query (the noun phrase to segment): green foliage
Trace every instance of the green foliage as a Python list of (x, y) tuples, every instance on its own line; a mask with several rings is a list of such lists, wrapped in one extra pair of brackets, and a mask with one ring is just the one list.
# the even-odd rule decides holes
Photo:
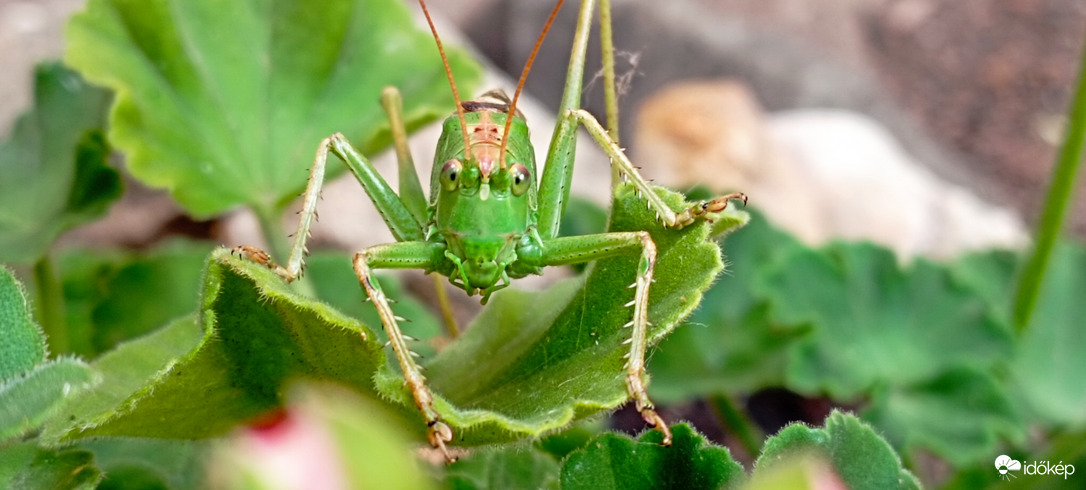
[(794, 238), (771, 227), (760, 213), (751, 210), (752, 218), (748, 225), (730, 234), (722, 244), (726, 263), (725, 273), (707, 292), (702, 307), (695, 311), (684, 325), (664, 341), (651, 360), (650, 369), (654, 377), (654, 394), (662, 401), (683, 399), (706, 394), (750, 391), (783, 383), (786, 363), (785, 348), (808, 330), (804, 325), (795, 326), (774, 322), (767, 314), (768, 296), (758, 289), (757, 280), (792, 250), (802, 248)]
[(57, 63), (39, 65), (35, 75), (34, 109), (17, 120), (10, 138), (0, 143), (0, 218), (0, 263), (30, 263), (43, 256), (54, 239), (66, 229), (99, 217), (122, 192), (122, 184), (118, 173), (106, 164), (109, 148), (100, 132), (104, 125), (105, 110), (110, 100), (108, 92), (89, 86), (75, 73)]
[[(989, 460), (1001, 452), (1080, 462), (1086, 453), (1081, 432), (1086, 420), (1084, 307), (1086, 248), (1061, 242), (1052, 253), (1050, 271), (1020, 282), (1018, 318), (1030, 317), (1019, 336), (1012, 335), (1012, 288), (1023, 258), (1011, 252), (983, 252), (944, 265), (921, 259), (904, 266), (887, 250), (867, 243), (808, 248), (758, 215), (730, 210), (713, 223), (664, 231), (627, 188), (621, 188), (610, 211), (572, 200), (562, 226), (564, 236), (609, 230), (649, 230), (659, 251), (649, 310), (653, 399), (678, 404), (697, 398), (736, 400), (773, 386), (855, 407), (864, 420), (835, 411), (820, 430), (796, 423), (768, 439), (749, 480), (729, 453), (682, 424), (675, 427), (675, 445), (663, 448), (654, 430), (637, 439), (601, 433), (604, 423), (569, 425), (626, 401), (622, 370), (636, 256), (589, 264), (581, 275), (540, 292), (502, 290), (462, 337), (437, 354), (442, 329), (436, 317), (392, 277), (378, 278), (418, 343), (440, 414), (454, 429), (453, 445), (471, 450), (459, 464), (420, 472), (409, 448), (422, 443), (423, 426), (346, 254), (313, 255), (306, 273), (318, 300), (301, 296), (266, 269), (205, 245), (179, 242), (142, 253), (67, 251), (58, 260), (62, 289), (50, 284), (49, 245), (65, 230), (99, 216), (121, 192), (121, 178), (106, 162), (112, 144), (124, 151), (133, 176), (153, 186), (168, 188), (190, 214), (201, 218), (248, 204), (268, 223), (299, 191), (318, 141), (334, 131), (342, 131), (368, 155), (389, 143), (389, 131), (377, 97), (384, 85), (397, 85), (404, 94), (408, 129), (447, 114), (452, 103), (431, 38), (415, 28), (403, 4), (390, 0), (334, 0), (315, 8), (302, 1), (94, 0), (70, 23), (68, 60), (93, 81), (117, 91), (107, 143), (101, 134), (110, 95), (57, 64), (42, 65), (36, 74), (35, 105), (0, 148), (0, 261), (38, 263), (37, 310), (58, 351), (96, 358), (89, 366), (71, 356), (52, 359), (20, 285), (5, 268), (0, 275), (0, 488), (193, 488), (259, 485), (268, 478), (237, 445), (271, 414), (311, 422), (325, 432), (351, 486), (419, 488), (441, 482), (450, 488), (703, 487), (808, 488), (841, 482), (852, 488), (916, 488), (918, 483), (895, 452), (921, 464), (936, 456), (949, 465), (949, 485), (964, 488), (997, 483)], [(479, 69), (455, 51), (451, 60), (463, 93), (472, 91)], [(242, 477), (237, 481), (208, 481), (205, 466), (210, 457)], [(739, 413), (723, 422), (731, 437), (758, 434)], [(726, 264), (709, 237), (725, 236)], [(1043, 239), (1050, 243), (1059, 227), (1048, 220)], [(674, 208), (681, 196), (659, 190)], [(49, 293), (62, 290), (66, 310)], [(743, 441), (752, 454), (760, 441)]]
[(939, 455), (955, 465), (964, 466), (973, 462), (991, 459), (993, 452), (997, 452), (1001, 440), (1021, 440), (1025, 434), (1020, 415), (1012, 405), (1007, 388), (993, 375), (968, 368), (961, 368), (948, 371), (932, 379), (916, 383), (897, 386), (876, 394), (863, 414), (864, 419), (874, 424), (897, 446), (908, 450), (925, 448)]
[(699, 434), (686, 424), (672, 426), (674, 441), (670, 447), (660, 446), (661, 436), (657, 431), (647, 432), (636, 441), (624, 436), (611, 433), (603, 434), (581, 449), (570, 454), (563, 463), (561, 474), (562, 489), (678, 489), (735, 487), (745, 479), (742, 466), (733, 460), (727, 449), (710, 444)]
[(94, 373), (82, 362), (72, 359), (58, 359), (40, 364), (29, 371), (7, 380), (0, 385), (0, 440), (6, 440), (26, 433), (42, 424), (51, 413), (69, 396), (78, 391), (92, 386), (97, 380)]
[[(50, 428), (46, 436), (68, 440), (101, 435), (183, 439), (219, 436), (240, 423), (281, 405), (281, 386), (292, 378), (307, 377), (332, 380), (364, 392), (397, 401), (408, 410), (413, 404), (400, 378), (386, 358), (381, 339), (372, 329), (316, 301), (298, 296), (268, 269), (220, 251), (213, 253), (207, 269), (198, 326), (187, 319), (120, 348), (95, 362), (113, 389), (110, 394), (94, 393), (66, 407), (64, 422)], [(626, 286), (634, 280), (634, 259), (621, 258), (599, 262), (586, 277), (562, 283), (537, 296), (512, 290), (495, 297), (494, 303), (462, 337), (429, 363), (432, 387), (442, 397), (436, 405), (457, 433), (456, 444), (465, 445), (516, 440), (562, 427), (577, 418), (624, 403), (626, 395), (621, 373), (628, 308), (622, 307), (632, 293)], [(612, 230), (649, 229), (656, 234), (659, 270), (651, 312), (656, 340), (696, 306), (701, 292), (720, 268), (718, 248), (706, 240), (707, 226), (700, 224), (679, 232), (661, 230), (630, 190), (622, 190), (612, 217)], [(661, 190), (661, 195), (678, 207), (682, 197)], [(588, 305), (612, 305), (590, 313)], [(510, 324), (523, 325), (516, 330), (502, 328)], [(685, 264), (681, 274), (673, 264)]]
[(515, 447), (498, 449), (483, 449), (452, 465), (445, 472), (445, 481), (447, 488), (459, 490), (495, 490), (516, 488), (551, 489), (559, 489), (559, 463), (550, 455), (532, 448)]
[(1086, 424), (1086, 383), (1083, 384), (1082, 373), (1086, 373), (1086, 333), (1083, 329), (1083, 320), (1086, 316), (1086, 303), (1081, 299), (1086, 287), (1086, 247), (1060, 243), (1053, 252), (1051, 269), (1046, 275), (1027, 329), (1022, 334), (1012, 368), (1015, 383), (1030, 412), (1040, 419), (1057, 426), (1082, 427)]
[(920, 488), (919, 483), (911, 473), (902, 467), (901, 460), (887, 442), (880, 437), (872, 428), (852, 415), (836, 411), (826, 418), (824, 429), (816, 429), (800, 424), (790, 425), (766, 441), (762, 454), (755, 464), (755, 478), (759, 472), (769, 471), (775, 466), (791, 458), (816, 456), (830, 462), (836, 473), (849, 489), (865, 489)]
[[(638, 257), (630, 256), (598, 261), (581, 277), (561, 283), (541, 293), (503, 290), (460, 338), (426, 366), (432, 387), (451, 403), (466, 410), (453, 415), (441, 408), (449, 420), (469, 427), (465, 437), (471, 440), (498, 442), (508, 437), (503, 433), (518, 432), (533, 435), (563, 427), (576, 418), (624, 403), (627, 395), (622, 374), (627, 347), (623, 344), (630, 333), (621, 327), (630, 320), (632, 312), (626, 305), (631, 299)], [(719, 249), (707, 239), (708, 227), (704, 222), (679, 231), (664, 230), (629, 187), (624, 186), (616, 193), (609, 230), (648, 230), (658, 247), (657, 266), (649, 305), (650, 343), (657, 342), (697, 306), (703, 292), (721, 268)], [(659, 193), (675, 208), (683, 201), (680, 195), (659, 189)]]
[(87, 451), (77, 450), (59, 450), (41, 449), (29, 443), (21, 443), (0, 448), (0, 487), (16, 490), (77, 489), (94, 489), (101, 478), (101, 473), (92, 463), (93, 455)]
[[(1010, 355), (1012, 340), (1009, 329), (992, 318), (972, 291), (956, 283), (945, 269), (924, 259), (918, 259), (907, 269), (901, 269), (890, 251), (868, 244), (835, 244), (820, 250), (795, 250), (765, 276), (766, 289), (776, 309), (772, 312), (784, 324), (811, 323), (814, 327), (812, 333), (789, 349), (788, 384), (805, 393), (827, 392), (836, 399), (849, 400), (877, 385), (911, 383), (927, 379), (959, 365), (989, 366)], [(818, 287), (811, 287), (811, 278), (818, 278)]]
[[(314, 284), (318, 297), (348, 316), (360, 320), (363, 325), (372, 326), (382, 344), (387, 339), (375, 307), (371, 302), (366, 301), (365, 293), (354, 273), (350, 254), (336, 252), (314, 253), (307, 261), (306, 274)], [(436, 351), (432, 342), (442, 334), (443, 328), (439, 320), (428, 307), (407, 292), (396, 276), (377, 273), (376, 276), (386, 294), (397, 301), (395, 308), (396, 314), (411, 321), (401, 326), (405, 334), (423, 341), (413, 345), (413, 350), (425, 358), (432, 358)]]
[(205, 468), (212, 444), (206, 441), (177, 441), (135, 438), (101, 438), (81, 442), (73, 447), (93, 453), (95, 466), (105, 475), (97, 488), (101, 490), (146, 489), (200, 490), (208, 487)]
[(127, 253), (114, 252), (70, 251), (60, 256), (58, 261), (67, 313), (67, 326), (72, 352), (93, 358), (120, 343), (154, 331), (176, 318), (190, 314), (196, 310), (203, 266), (212, 244), (175, 241), (145, 252)]
[[(241, 204), (275, 212), (294, 198), (305, 184), (304, 174), (321, 139), (337, 131), (346, 134), (367, 155), (391, 142), (385, 118), (378, 102), (384, 86), (395, 85), (404, 93), (406, 123), (410, 129), (447, 114), (453, 104), (431, 36), (415, 28), (403, 3), (390, 0), (339, 0), (322, 2), (319, 8), (303, 0), (278, 1), (250, 0), (224, 3), (210, 0), (160, 0), (151, 2), (124, 0), (91, 0), (85, 12), (75, 15), (68, 24), (66, 61), (92, 81), (116, 90), (117, 97), (111, 113), (109, 139), (126, 154), (129, 171), (146, 184), (169, 189), (186, 210), (198, 217), (209, 217)], [(469, 92), (479, 77), (479, 69), (458, 51), (449, 53), (462, 91)], [(344, 169), (331, 165), (332, 175)]]
[(94, 384), (97, 380), (93, 371), (80, 361), (66, 358), (46, 360), (44, 337), (40, 329), (30, 318), (25, 297), (21, 287), (10, 271), (0, 266), (0, 340), (0, 366), (3, 370), (0, 374), (0, 442), (20, 436), (40, 426), (65, 398)]
[(45, 360), (46, 356), (45, 340), (41, 330), (31, 317), (24, 291), (12, 272), (0, 266), (0, 350), (3, 354), (0, 358), (0, 381), (5, 381), (30, 370)]

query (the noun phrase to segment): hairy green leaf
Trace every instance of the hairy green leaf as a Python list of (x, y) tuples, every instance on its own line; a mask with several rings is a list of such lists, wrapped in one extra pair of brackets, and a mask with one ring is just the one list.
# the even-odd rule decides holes
[(42, 424), (66, 398), (91, 385), (97, 381), (95, 373), (79, 360), (67, 358), (46, 361), (45, 339), (39, 327), (31, 320), (22, 288), (9, 270), (0, 266), (0, 442), (22, 435)]
[(74, 359), (56, 359), (39, 365), (27, 373), (8, 380), (0, 385), (0, 441), (23, 434), (41, 425), (57, 408), (65, 399), (95, 384), (98, 380), (94, 372), (82, 362)]
[[(70, 432), (99, 425), (122, 413), (132, 410), (136, 403), (154, 389), (154, 383), (160, 381), (160, 377), (195, 347), (204, 334), (191, 316), (176, 321), (149, 335), (124, 343), (94, 361), (91, 366), (102, 374), (102, 382), (97, 389), (87, 391), (67, 402), (46, 425), (41, 437), (46, 442), (54, 442)], [(152, 433), (141, 437), (155, 437)]]
[(823, 429), (812, 428), (800, 423), (790, 425), (766, 441), (761, 455), (755, 463), (754, 480), (758, 479), (759, 473), (770, 471), (778, 465), (795, 459), (814, 456), (829, 461), (838, 475), (848, 488), (860, 490), (867, 489), (920, 488), (919, 483), (911, 473), (902, 467), (901, 460), (888, 443), (869, 426), (852, 415), (834, 410), (826, 420)]
[(0, 266), (0, 383), (29, 371), (46, 359), (46, 342), (40, 327), (32, 320), (24, 290), (12, 272), (5, 267)]
[(790, 347), (787, 377), (790, 387), (804, 393), (826, 392), (837, 399), (849, 400), (880, 384), (900, 385), (920, 382), (962, 365), (989, 366), (1010, 356), (1012, 338), (1008, 327), (995, 319), (983, 299), (955, 280), (945, 268), (919, 258), (907, 269), (900, 268), (891, 252), (871, 244), (848, 244), (836, 243), (821, 249), (796, 249), (763, 278), (772, 301), (774, 318), (785, 324), (813, 324), (812, 334)]
[[(71, 406), (71, 414), (82, 421), (74, 430), (62, 426), (53, 434), (70, 438), (103, 435), (167, 438), (196, 438), (217, 436), (282, 404), (282, 384), (299, 377), (333, 380), (368, 395), (395, 401), (412, 420), (419, 420), (412, 400), (375, 331), (315, 300), (299, 297), (269, 270), (220, 250), (213, 253), (208, 266), (200, 316), (201, 337), (192, 344), (178, 343), (170, 357), (142, 351), (143, 339), (123, 346), (94, 364), (106, 374), (121, 373), (128, 357), (157, 359), (131, 378), (143, 380), (86, 406)], [(552, 431), (590, 413), (615, 407), (627, 400), (622, 365), (631, 310), (623, 305), (631, 299), (637, 256), (599, 261), (585, 277), (564, 282), (540, 294), (510, 290), (502, 293), (467, 332), (427, 365), (437, 409), (455, 430), (457, 445), (505, 442)], [(679, 231), (661, 230), (640, 199), (625, 187), (617, 198), (611, 229), (649, 229), (658, 244), (657, 274), (650, 306), (650, 343), (656, 342), (697, 305), (702, 291), (720, 268), (719, 249), (706, 238), (708, 227), (702, 223)], [(660, 190), (673, 206), (680, 206), (681, 196)], [(186, 329), (185, 342), (193, 342), (191, 328), (178, 324), (171, 328)], [(99, 366), (108, 359), (117, 366)], [(420, 435), (424, 424), (414, 423)]]
[(663, 489), (730, 488), (738, 486), (746, 478), (742, 466), (733, 460), (728, 449), (710, 444), (692, 428), (684, 423), (672, 427), (674, 439), (670, 447), (660, 445), (661, 437), (657, 431), (648, 432), (635, 441), (626, 436), (612, 433), (601, 435), (585, 447), (570, 454), (561, 466), (562, 489)]
[[(113, 88), (118, 94), (111, 114), (110, 141), (126, 153), (132, 174), (149, 185), (169, 189), (186, 210), (199, 218), (214, 215), (241, 204), (274, 211), (300, 193), (319, 141), (336, 131), (344, 133), (367, 154), (390, 143), (386, 119), (378, 101), (384, 86), (397, 86), (404, 95), (406, 125), (411, 129), (451, 112), (452, 100), (441, 63), (430, 35), (416, 28), (403, 2), (392, 0), (330, 0), (315, 4), (300, 0), (251, 0), (228, 2), (209, 0), (90, 0), (85, 12), (75, 15), (68, 25), (66, 61), (94, 82)], [(471, 93), (481, 72), (461, 51), (450, 50), (450, 61), (462, 93)], [(340, 165), (330, 165), (332, 176), (345, 169)]]
[(44, 255), (48, 247), (59, 234), (72, 227), (100, 216), (123, 191), (118, 172), (106, 165), (109, 149), (99, 131), (104, 127), (105, 113), (110, 98), (108, 92), (87, 85), (77, 74), (57, 63), (48, 63), (38, 66), (35, 76), (34, 109), (17, 120), (11, 138), (0, 143), (0, 232), (0, 262), (29, 263)]

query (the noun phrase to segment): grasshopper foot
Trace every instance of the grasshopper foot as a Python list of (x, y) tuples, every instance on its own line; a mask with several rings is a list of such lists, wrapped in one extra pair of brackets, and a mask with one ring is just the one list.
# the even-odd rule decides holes
[(718, 197), (708, 201), (703, 201), (688, 208), (676, 216), (676, 228), (682, 228), (694, 223), (697, 219), (702, 218), (708, 219), (708, 215), (723, 212), (727, 207), (730, 200), (742, 200), (745, 207), (747, 200), (747, 195), (738, 192)]
[(256, 247), (248, 245), (240, 245), (231, 249), (231, 255), (237, 255), (244, 258), (272, 269), (275, 265), (269, 254), (262, 250)]
[(641, 410), (641, 414), (646, 423), (652, 425), (663, 434), (663, 439), (660, 445), (669, 446), (672, 444), (672, 434), (666, 422), (651, 408), (646, 408)]
[(434, 420), (428, 424), (427, 436), (430, 444), (441, 452), (447, 464), (451, 464), (457, 461), (458, 458), (450, 454), (445, 444), (452, 441), (453, 436), (452, 431), (445, 423), (439, 420)]
[(240, 245), (231, 249), (231, 253), (255, 263), (262, 265), (273, 271), (287, 282), (293, 282), (298, 276), (290, 273), (287, 269), (274, 262), (268, 253), (256, 247), (248, 245)]

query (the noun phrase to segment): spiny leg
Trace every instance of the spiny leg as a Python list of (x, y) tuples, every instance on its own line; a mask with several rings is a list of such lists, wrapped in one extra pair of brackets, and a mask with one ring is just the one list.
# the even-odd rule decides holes
[(652, 189), (651, 185), (644, 179), (619, 146), (597, 120), (587, 111), (577, 109), (569, 112), (567, 116), (578, 121), (609, 156), (614, 167), (635, 186), (639, 194), (657, 214), (659, 218), (667, 228), (679, 229), (694, 223), (697, 219), (706, 217), (710, 214), (722, 212), (727, 206), (730, 200), (742, 200), (745, 206), (748, 197), (742, 193), (733, 193), (700, 202), (678, 213), (674, 212)]
[(307, 252), (306, 245), (313, 221), (317, 219), (316, 207), (321, 193), (329, 153), (335, 154), (349, 169), (359, 182), (398, 241), (421, 240), (423, 236), (421, 226), (405, 204), (396, 194), (367, 159), (356, 151), (341, 133), (336, 133), (321, 141), (317, 151), (303, 198), (303, 206), (299, 214), (299, 223), (286, 267), (278, 264), (265, 252), (256, 247), (243, 245), (234, 248), (232, 252), (269, 267), (289, 283), (301, 276), (304, 266), (304, 258)]
[(310, 236), (312, 223), (317, 218), (316, 207), (322, 189), (331, 137), (323, 139), (319, 146), (311, 169), (306, 188), (303, 194), (303, 203), (302, 208), (299, 212), (299, 223), (296, 231), (293, 235), (293, 243), (286, 267), (279, 265), (265, 252), (259, 248), (247, 245), (239, 245), (231, 251), (268, 267), (285, 280), (291, 282), (299, 278), (302, 274), (304, 263), (304, 256), (308, 253), (306, 242)]
[(401, 369), (405, 382), (418, 409), (426, 420), (428, 441), (434, 447), (440, 450), (447, 461), (451, 463), (456, 459), (450, 455), (446, 446), (453, 438), (452, 430), (440, 418), (433, 406), (433, 396), (426, 384), (420, 368), (413, 358), (414, 354), (406, 344), (407, 338), (400, 329), (399, 323), (403, 318), (396, 316), (391, 309), (390, 302), (372, 273), (372, 268), (410, 268), (433, 269), (435, 257), (440, 257), (444, 249), (441, 245), (425, 242), (401, 242), (367, 248), (355, 254), (353, 261), (354, 270), (369, 298), (375, 306)]
[(645, 384), (645, 357), (648, 335), (648, 311), (649, 295), (657, 254), (656, 245), (647, 231), (614, 232), (591, 235), (555, 238), (544, 242), (543, 265), (564, 265), (586, 262), (641, 251), (635, 282), (629, 287), (634, 288), (634, 299), (626, 304), (633, 308), (632, 320), (623, 327), (631, 328), (630, 337), (625, 343), (630, 343), (630, 351), (626, 354), (627, 362), (625, 366), (627, 391), (644, 420), (664, 434), (662, 445), (670, 445), (672, 440), (671, 432), (664, 420), (657, 414), (647, 392)]

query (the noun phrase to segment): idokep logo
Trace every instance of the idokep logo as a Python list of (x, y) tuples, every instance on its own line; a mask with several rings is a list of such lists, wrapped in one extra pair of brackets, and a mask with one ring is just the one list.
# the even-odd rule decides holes
[(1055, 464), (1048, 461), (1035, 461), (1025, 464), (1006, 455), (1001, 455), (995, 459), (994, 464), (1002, 479), (1007, 480), (1018, 477), (1014, 473), (1020, 471), (1025, 475), (1045, 475), (1062, 476), (1065, 480), (1075, 472), (1075, 467), (1069, 464), (1065, 464), (1061, 461)]
[(1018, 477), (1011, 472), (1020, 471), (1021, 469), (1021, 462), (1013, 459), (1006, 455), (1000, 455), (995, 460), (995, 466), (999, 473), (1001, 479), (1008, 480), (1012, 477), (1016, 478)]

